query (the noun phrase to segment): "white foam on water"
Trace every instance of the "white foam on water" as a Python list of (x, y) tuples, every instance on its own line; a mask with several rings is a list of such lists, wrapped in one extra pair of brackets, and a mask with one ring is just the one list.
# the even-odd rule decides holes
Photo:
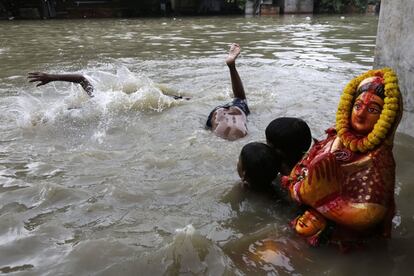
[(147, 254), (143, 254), (140, 258), (134, 261), (137, 266), (142, 268), (146, 271), (151, 271), (155, 274), (167, 274), (165, 275), (176, 274), (215, 275), (222, 275), (231, 270), (228, 269), (234, 267), (232, 262), (218, 246), (204, 236), (197, 232), (193, 226), (190, 224), (184, 227), (176, 229), (172, 240), (156, 251)]
[(190, 224), (188, 225), (183, 228), (179, 228), (175, 229), (175, 233), (179, 235), (190, 235), (190, 236), (194, 234), (195, 232), (195, 228)]

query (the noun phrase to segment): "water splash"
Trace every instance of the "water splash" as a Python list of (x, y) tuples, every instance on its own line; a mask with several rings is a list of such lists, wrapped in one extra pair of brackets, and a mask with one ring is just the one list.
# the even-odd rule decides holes
[(15, 98), (14, 106), (10, 111), (16, 115), (17, 125), (22, 128), (30, 128), (45, 124), (65, 124), (80, 121), (85, 124), (99, 120), (104, 116), (115, 116), (120, 113), (131, 112), (160, 112), (174, 105), (179, 104), (177, 100), (167, 94), (170, 89), (155, 83), (144, 74), (136, 74), (131, 72), (125, 67), (120, 67), (115, 74), (100, 71), (85, 75), (93, 85), (95, 89), (94, 93), (95, 97), (89, 98), (83, 90), (78, 85), (71, 85), (67, 89), (67, 84), (54, 82), (53, 85), (41, 87), (41, 94), (35, 87), (31, 90), (22, 92), (19, 96)]

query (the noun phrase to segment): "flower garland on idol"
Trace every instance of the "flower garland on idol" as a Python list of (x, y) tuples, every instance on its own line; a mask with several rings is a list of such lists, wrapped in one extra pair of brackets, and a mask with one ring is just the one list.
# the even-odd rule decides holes
[[(398, 113), (400, 94), (397, 77), (394, 71), (390, 67), (377, 70), (371, 70), (355, 78), (348, 83), (344, 90), (340, 100), (336, 117), (336, 129), (339, 137), (344, 146), (354, 152), (359, 152), (363, 153), (367, 151), (371, 150), (381, 143), (387, 136)], [(351, 131), (350, 119), (354, 101), (355, 94), (356, 94), (358, 85), (365, 79), (373, 76), (378, 76), (384, 79), (385, 96), (384, 101), (384, 105), (380, 117), (374, 126), (373, 130), (367, 135), (362, 137), (355, 134)]]

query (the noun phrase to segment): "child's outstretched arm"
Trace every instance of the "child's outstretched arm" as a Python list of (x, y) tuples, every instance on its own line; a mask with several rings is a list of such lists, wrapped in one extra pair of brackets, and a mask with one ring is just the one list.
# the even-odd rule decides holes
[(242, 99), (242, 100), (246, 99), (245, 93), (242, 82), (236, 68), (235, 62), (240, 53), (240, 47), (238, 44), (234, 43), (232, 44), (231, 44), (228, 56), (226, 59), (226, 63), (229, 67), (232, 85), (233, 95), (236, 98)]
[(40, 72), (32, 72), (28, 74), (29, 83), (30, 82), (40, 82), (35, 86), (39, 86), (44, 85), (50, 82), (57, 81), (62, 81), (76, 83), (80, 84), (87, 94), (91, 97), (93, 97), (93, 87), (91, 83), (82, 75), (78, 74), (51, 74)]

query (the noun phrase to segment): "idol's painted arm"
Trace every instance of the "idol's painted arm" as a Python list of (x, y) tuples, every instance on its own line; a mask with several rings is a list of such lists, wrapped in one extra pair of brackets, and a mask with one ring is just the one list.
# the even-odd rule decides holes
[(357, 230), (364, 230), (376, 225), (378, 223), (383, 220), (386, 214), (387, 210), (385, 206), (375, 203), (360, 203), (352, 202), (344, 197), (338, 197), (316, 208), (323, 216), (339, 224), (344, 225), (352, 229)]
[[(388, 208), (387, 204), (389, 196), (384, 182), (375, 177), (373, 173), (378, 170), (374, 165), (373, 159), (368, 156), (357, 161), (346, 165), (339, 165), (331, 153), (324, 155), (320, 155), (321, 159), (317, 160), (317, 158), (311, 163), (308, 178), (302, 185), (299, 190), (299, 195), (304, 204), (310, 205), (325, 217), (337, 223), (348, 227), (355, 230), (365, 230), (375, 225), (384, 219)], [(359, 186), (360, 184), (357, 178), (364, 179), (364, 186)], [(368, 170), (372, 172), (368, 174), (363, 174)]]

